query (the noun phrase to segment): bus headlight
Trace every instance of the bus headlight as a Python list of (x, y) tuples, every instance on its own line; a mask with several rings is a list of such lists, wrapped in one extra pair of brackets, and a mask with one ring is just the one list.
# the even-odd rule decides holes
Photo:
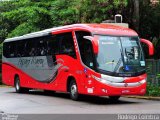
[[(93, 75), (92, 76), (93, 78), (98, 81), (104, 84), (105, 84), (116, 87), (133, 87), (139, 86), (147, 82), (147, 79), (146, 78), (141, 80), (142, 81), (136, 82), (132, 82), (128, 83), (123, 82), (119, 82), (117, 81), (122, 81), (123, 79), (119, 77), (119, 78), (109, 77), (108, 76), (109, 79), (104, 79), (104, 77), (100, 78)], [(114, 79), (111, 80), (111, 78), (112, 78)], [(127, 86), (126, 85), (127, 83)]]
[(147, 83), (145, 82), (148, 80), (144, 79), (138, 82), (141, 84)]
[(98, 81), (102, 82), (103, 83), (121, 83), (125, 80), (124, 79), (123, 77), (115, 77), (106, 75), (102, 75), (102, 73), (100, 78), (99, 78), (93, 75), (91, 76)]
[(108, 84), (111, 83), (111, 82), (101, 78), (95, 77), (97, 76), (92, 75), (93, 78), (98, 81), (102, 83), (103, 83), (107, 84), (108, 82)]

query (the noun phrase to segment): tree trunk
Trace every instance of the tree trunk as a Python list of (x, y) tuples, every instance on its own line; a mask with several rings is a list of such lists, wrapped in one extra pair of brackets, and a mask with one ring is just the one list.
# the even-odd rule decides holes
[(136, 31), (139, 32), (139, 0), (132, 0), (134, 5), (134, 10), (132, 18), (133, 20), (134, 26)]

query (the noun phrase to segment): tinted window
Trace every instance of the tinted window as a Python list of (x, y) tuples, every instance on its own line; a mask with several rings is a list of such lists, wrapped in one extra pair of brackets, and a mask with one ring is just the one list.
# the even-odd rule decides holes
[(47, 55), (48, 50), (47, 43), (47, 38), (46, 40), (43, 36), (43, 38), (37, 38), (37, 40), (35, 39), (36, 46), (35, 47), (35, 51), (34, 49), (35, 53), (34, 56), (43, 56)]
[(3, 53), (5, 57), (15, 57), (16, 55), (16, 51), (17, 53), (16, 48), (16, 42), (6, 42), (8, 43), (4, 43), (4, 53)]
[(17, 52), (16, 57), (24, 57), (25, 55), (25, 51), (24, 53), (25, 49), (25, 43), (27, 42), (23, 41), (16, 41), (17, 45), (16, 43)]
[(74, 43), (73, 39), (72, 34), (70, 31), (69, 33), (65, 33), (56, 35), (56, 40), (59, 41), (59, 46), (60, 50), (59, 48), (59, 54), (65, 54), (70, 56), (74, 58), (76, 58), (75, 48), (74, 47)]
[(66, 33), (55, 35), (51, 35), (40, 37), (32, 38), (24, 40), (19, 40), (17, 41), (4, 43), (4, 56), (7, 57), (22, 57), (39, 56), (43, 56), (59, 54), (65, 54), (70, 56), (76, 58), (76, 55), (74, 47), (74, 42), (72, 37), (72, 33), (70, 32), (71, 33)]
[(4, 43), (3, 46), (3, 54), (5, 57), (9, 57), (9, 44), (8, 43)]
[(93, 69), (94, 67), (93, 62), (94, 64), (93, 53), (92, 45), (91, 41), (88, 40), (83, 38), (84, 36), (88, 36), (92, 35), (88, 32), (78, 31), (76, 33), (75, 31), (77, 39), (80, 52), (81, 58), (84, 64), (89, 67)]
[(25, 57), (34, 56), (35, 56), (36, 52), (35, 49), (36, 51), (34, 39), (28, 39), (25, 43), (25, 47), (24, 45), (25, 51)]
[(47, 42), (48, 50), (48, 55), (60, 54), (59, 53), (59, 41), (55, 39), (57, 38), (55, 36), (51, 36)]

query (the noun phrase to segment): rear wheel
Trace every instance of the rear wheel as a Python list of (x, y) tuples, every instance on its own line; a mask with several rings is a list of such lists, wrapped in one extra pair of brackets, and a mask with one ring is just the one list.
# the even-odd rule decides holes
[(112, 102), (117, 102), (119, 100), (120, 96), (109, 96), (109, 100)]
[(15, 89), (17, 93), (21, 93), (28, 92), (30, 90), (27, 88), (22, 88), (20, 85), (20, 80), (18, 76), (16, 76), (15, 79), (15, 84), (14, 82)]
[(77, 101), (79, 96), (78, 91), (77, 85), (75, 81), (76, 80), (72, 80), (70, 83), (70, 88), (69, 86), (70, 93), (70, 97), (71, 99), (76, 101), (76, 99)]

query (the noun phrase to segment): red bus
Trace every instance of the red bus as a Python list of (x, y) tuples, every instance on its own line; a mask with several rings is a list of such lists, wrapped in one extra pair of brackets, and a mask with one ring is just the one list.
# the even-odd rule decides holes
[(131, 29), (112, 25), (102, 24), (75, 24), (61, 27), (57, 27), (33, 33), (27, 34), (22, 36), (11, 38), (5, 40), (3, 46), (3, 51), (2, 74), (3, 83), (7, 85), (14, 86), (17, 92), (25, 92), (31, 89), (41, 89), (51, 91), (58, 91), (71, 93), (70, 94), (71, 99), (77, 100), (80, 94), (92, 95), (99, 96), (109, 96), (109, 98), (113, 100), (117, 100), (122, 95), (144, 95), (146, 91), (146, 81), (147, 77), (145, 69), (145, 61), (143, 52), (141, 46), (140, 42), (147, 44), (149, 48), (149, 54), (152, 55), (153, 53), (153, 47), (152, 43), (144, 39), (140, 39), (137, 33)]

